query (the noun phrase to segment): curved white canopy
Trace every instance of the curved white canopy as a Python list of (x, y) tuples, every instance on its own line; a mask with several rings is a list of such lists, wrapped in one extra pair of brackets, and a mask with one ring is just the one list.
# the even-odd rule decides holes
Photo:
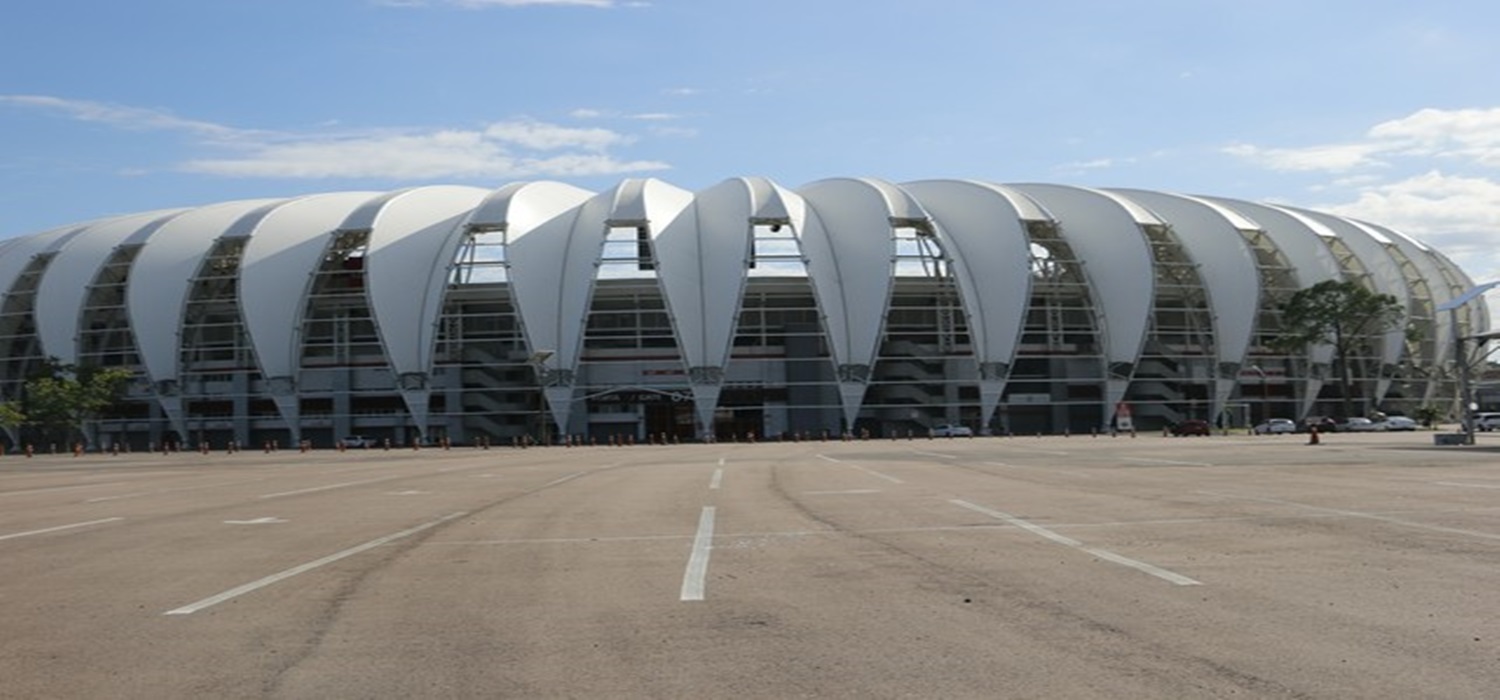
[(1134, 189), (1112, 190), (1150, 209), (1171, 225), (1173, 233), (1197, 266), (1210, 305), (1218, 362), (1236, 365), (1242, 364), (1252, 342), (1260, 300), (1260, 279), (1255, 259), (1239, 232), (1254, 223), (1209, 202), (1171, 194)]
[(295, 380), (299, 364), (301, 323), (311, 282), (329, 242), (331, 233), (356, 209), (376, 196), (375, 192), (344, 192), (304, 197), (286, 202), (268, 212), (250, 232), (240, 261), (239, 302), (247, 333), (251, 339), (262, 376)]
[(513, 183), (493, 191), (473, 210), (465, 225), (471, 230), (504, 230), (512, 241), (542, 224), (580, 205), (594, 194), (588, 191), (565, 183), (547, 181)]
[(450, 265), (463, 234), (461, 224), (489, 192), (480, 188), (456, 186), (417, 187), (369, 202), (357, 210), (340, 226), (340, 230), (369, 230), (365, 259), (366, 292), (380, 338), (399, 390), (419, 433), (425, 436), (430, 398), (428, 383), (437, 319)]
[[(1411, 293), (1398, 263), (1387, 251), (1385, 245), (1389, 239), (1344, 219), (1323, 213), (1288, 207), (1282, 207), (1303, 217), (1316, 221), (1336, 234), (1358, 258), (1368, 273), (1376, 292), (1391, 295), (1405, 308), (1410, 309)], [(1411, 316), (1408, 310), (1401, 324), (1385, 333), (1381, 343), (1381, 364), (1386, 365), (1397, 365), (1405, 352), (1405, 327)], [(1377, 403), (1383, 400), (1383, 392), (1386, 384), (1382, 383), (1374, 398)]]
[(89, 289), (100, 269), (120, 243), (138, 231), (155, 229), (183, 210), (170, 210), (117, 217), (90, 224), (66, 242), (48, 266), (37, 291), (35, 321), (44, 353), (57, 359), (64, 364), (75, 364), (78, 360), (78, 338), (80, 315)]
[(1009, 366), (1014, 363), (1031, 298), (1030, 242), (1025, 221), (1045, 219), (1046, 213), (1032, 201), (1001, 186), (976, 181), (936, 180), (902, 184), (903, 188), (918, 199), (937, 224), (934, 231), (957, 278), (979, 371), (981, 390), (981, 420), (987, 425), (1003, 393)]
[(895, 255), (893, 227), (917, 224), (929, 226), (930, 216), (906, 193), (893, 184), (869, 178), (821, 180), (796, 190), (817, 217), (799, 231), (813, 286), (824, 317), (832, 354), (839, 368), (840, 388), (846, 425), (852, 425), (863, 399), (868, 374), (875, 360), (893, 279)]
[(57, 251), (73, 237), (87, 229), (87, 225), (80, 226), (76, 225), (54, 229), (23, 238), (14, 239), (0, 251), (0, 300), (10, 295), (14, 286), (30, 263), (39, 255)]
[(246, 200), (202, 207), (181, 213), (152, 231), (140, 230), (128, 240), (149, 235), (149, 244), (143, 246), (134, 263), (126, 288), (127, 310), (144, 367), (153, 382), (176, 381), (178, 374), (180, 330), (190, 285), (203, 259), (221, 233), (242, 217), (254, 214), (282, 200)]
[[(407, 190), (382, 202), (378, 213), (370, 222), (365, 265), (366, 287), (377, 327), (393, 372), (401, 375), (424, 375), (430, 371), (435, 325), (450, 266), (462, 237), (461, 224), (490, 191), (475, 187), (435, 186)], [(351, 231), (362, 223), (364, 207), (339, 228)]]

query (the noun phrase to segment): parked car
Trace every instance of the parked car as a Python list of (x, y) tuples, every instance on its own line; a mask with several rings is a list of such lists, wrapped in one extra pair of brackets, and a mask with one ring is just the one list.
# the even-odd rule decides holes
[(1475, 430), (1487, 432), (1493, 430), (1500, 429), (1500, 413), (1488, 412), (1473, 413), (1474, 426)]
[(1339, 425), (1337, 421), (1330, 417), (1307, 417), (1298, 426), (1297, 432), (1308, 432), (1315, 428), (1319, 433), (1333, 432), (1337, 430)]
[(929, 435), (933, 437), (973, 437), (973, 430), (966, 426), (960, 425), (943, 424), (934, 427), (929, 430)]
[(1297, 427), (1294, 420), (1283, 418), (1271, 418), (1266, 421), (1253, 427), (1254, 433), (1258, 435), (1267, 434), (1284, 434), (1296, 432)]
[(1352, 417), (1347, 419), (1344, 423), (1338, 424), (1336, 430), (1340, 432), (1374, 432), (1379, 430), (1378, 424), (1368, 418), (1360, 417)]
[(1182, 436), (1209, 436), (1211, 433), (1211, 425), (1206, 421), (1198, 419), (1189, 419), (1180, 422), (1171, 427), (1171, 431), (1173, 435)]
[(351, 436), (346, 436), (340, 439), (340, 445), (346, 448), (364, 448), (374, 446), (374, 440), (361, 435), (353, 435)]
[(1404, 416), (1388, 416), (1383, 419), (1374, 423), (1379, 431), (1413, 431), (1417, 429), (1418, 424), (1414, 419)]

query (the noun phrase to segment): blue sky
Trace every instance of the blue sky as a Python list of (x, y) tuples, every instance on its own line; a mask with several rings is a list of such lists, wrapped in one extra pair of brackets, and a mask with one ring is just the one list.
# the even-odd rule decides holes
[(830, 176), (875, 176), (897, 181), (940, 177), (1146, 188), (1281, 202), (1365, 218), (1403, 230), (1446, 251), (1480, 282), (1500, 275), (1500, 3), (1390, 0), (1098, 0), (642, 0), (51, 0), (7, 5), (0, 40), (0, 238), (103, 216), (245, 198), (442, 183), (496, 186), (518, 179), (557, 179), (600, 190), (625, 177), (656, 177), (693, 190), (737, 175), (764, 175), (792, 187)]

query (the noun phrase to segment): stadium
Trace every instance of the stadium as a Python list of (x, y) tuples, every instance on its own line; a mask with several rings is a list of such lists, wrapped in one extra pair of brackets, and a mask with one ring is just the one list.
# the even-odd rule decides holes
[(1350, 364), (1354, 405), (1364, 412), (1455, 408), (1459, 392), (1453, 341), (1488, 329), (1482, 299), (1449, 313), (1439, 308), (1473, 285), (1440, 251), (1381, 225), (1288, 206), (1141, 190), (952, 180), (894, 183), (873, 179), (827, 179), (791, 189), (763, 178), (733, 178), (695, 193), (655, 179), (627, 179), (600, 193), (553, 181), (517, 182), (494, 190), (450, 185), (245, 201), (106, 218), (3, 241), (0, 251), (0, 399), (21, 400), (27, 378), (49, 363), (133, 370), (125, 398), (88, 426), (95, 446), (229, 443), (331, 446), (344, 436), (411, 442), (626, 441), (925, 435), (935, 425), (962, 425), (979, 434), (1085, 433), (1124, 427), (1153, 431), (1192, 417), (1237, 427), (1268, 418), (1333, 414), (1344, 398), (1332, 376), (1333, 348), (1276, 351), (1282, 304), (1296, 291), (1324, 280), (1350, 280), (1402, 303), (1407, 327), (1364, 338)]

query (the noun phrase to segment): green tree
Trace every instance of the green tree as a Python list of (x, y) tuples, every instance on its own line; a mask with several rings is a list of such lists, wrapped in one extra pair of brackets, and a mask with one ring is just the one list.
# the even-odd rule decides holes
[(1296, 292), (1283, 306), (1281, 335), (1275, 343), (1278, 349), (1289, 352), (1304, 350), (1308, 345), (1327, 344), (1334, 349), (1344, 417), (1352, 416), (1352, 371), (1350, 358), (1359, 347), (1377, 336), (1399, 327), (1405, 316), (1405, 309), (1395, 296), (1373, 292), (1354, 282), (1327, 280)]
[(99, 368), (64, 365), (50, 359), (45, 367), (25, 383), (21, 400), (0, 405), (0, 423), (9, 427), (28, 427), (37, 432), (42, 439), (67, 445), (82, 436), (86, 424), (119, 399), (133, 374), (130, 370), (119, 368)]

